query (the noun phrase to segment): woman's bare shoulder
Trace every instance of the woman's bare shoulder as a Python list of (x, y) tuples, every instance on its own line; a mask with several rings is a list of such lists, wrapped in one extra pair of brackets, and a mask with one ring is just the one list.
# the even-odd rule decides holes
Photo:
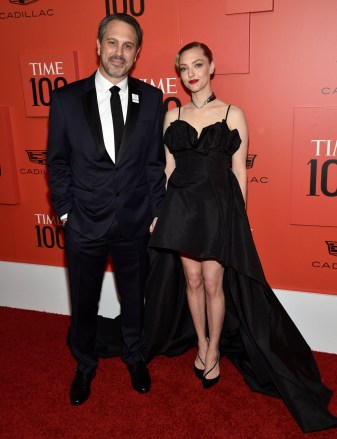
[(175, 120), (178, 119), (179, 115), (179, 110), (178, 106), (167, 111), (165, 115), (165, 122), (170, 123)]
[(227, 109), (229, 106), (228, 116), (231, 116), (231, 118), (235, 118), (235, 119), (239, 118), (240, 120), (243, 116), (244, 118), (244, 111), (239, 107), (235, 105), (231, 104), (227, 104)]

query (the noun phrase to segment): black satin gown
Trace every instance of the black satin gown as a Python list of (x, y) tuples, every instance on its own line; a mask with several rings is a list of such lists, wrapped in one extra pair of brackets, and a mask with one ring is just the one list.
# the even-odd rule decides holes
[[(164, 139), (176, 162), (176, 167), (168, 182), (168, 188), (155, 229), (149, 244), (150, 268), (146, 291), (144, 333), (145, 357), (148, 361), (160, 354), (171, 356), (180, 354), (196, 344), (196, 335), (187, 303), (185, 282), (179, 257), (180, 252), (202, 259), (209, 258), (216, 259), (225, 267), (224, 284), (226, 311), (220, 346), (221, 355), (226, 355), (242, 374), (249, 387), (254, 391), (282, 398), (303, 431), (308, 432), (337, 427), (337, 419), (326, 409), (332, 393), (321, 381), (319, 370), (309, 347), (267, 283), (253, 241), (242, 195), (238, 182), (229, 166), (232, 155), (239, 149), (241, 141), (238, 130), (229, 130), (226, 119), (204, 128), (199, 137), (197, 131), (185, 121), (177, 119), (167, 128)], [(100, 355), (106, 357), (120, 354), (119, 318), (112, 320), (99, 317), (97, 348)]]
[(220, 346), (221, 354), (227, 356), (243, 375), (251, 390), (282, 398), (303, 431), (307, 432), (336, 427), (337, 419), (326, 409), (332, 393), (321, 381), (320, 374), (311, 350), (267, 283), (254, 245), (242, 195), (238, 182), (229, 165), (232, 156), (240, 146), (241, 140), (237, 130), (230, 130), (225, 119), (204, 128), (199, 137), (195, 128), (185, 121), (177, 119), (167, 128), (164, 138), (166, 144), (175, 159), (176, 167), (169, 180), (167, 193), (153, 234), (149, 242), (151, 262), (146, 295), (145, 336), (148, 360), (157, 354), (175, 355), (183, 352), (195, 343), (196, 337), (187, 303), (184, 279), (178, 253), (185, 253), (197, 258), (218, 260), (225, 268), (224, 283), (226, 311)]

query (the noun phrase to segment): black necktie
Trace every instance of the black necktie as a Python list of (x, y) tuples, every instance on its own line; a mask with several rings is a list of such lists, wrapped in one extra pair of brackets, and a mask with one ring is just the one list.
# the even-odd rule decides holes
[(111, 95), (110, 102), (112, 115), (114, 132), (115, 146), (115, 162), (116, 162), (123, 133), (124, 127), (124, 122), (122, 109), (121, 102), (119, 94), (120, 89), (117, 85), (110, 88)]

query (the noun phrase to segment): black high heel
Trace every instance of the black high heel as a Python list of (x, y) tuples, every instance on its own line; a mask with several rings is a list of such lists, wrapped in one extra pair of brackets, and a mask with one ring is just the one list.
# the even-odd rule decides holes
[[(203, 380), (204, 373), (204, 369), (200, 369), (195, 366), (195, 363), (194, 365), (194, 369), (195, 375), (196, 375), (198, 379)], [(198, 352), (198, 357), (203, 366), (205, 366), (205, 364), (202, 360)]]
[(206, 377), (216, 366), (219, 362), (220, 358), (219, 354), (214, 365), (209, 371), (204, 374), (202, 380), (204, 389), (208, 389), (217, 384), (220, 378), (220, 372), (218, 376), (214, 378), (208, 379)]

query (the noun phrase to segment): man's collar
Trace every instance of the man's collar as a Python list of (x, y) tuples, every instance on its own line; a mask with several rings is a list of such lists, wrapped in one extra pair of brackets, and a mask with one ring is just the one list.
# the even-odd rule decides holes
[(98, 69), (95, 76), (95, 81), (96, 87), (99, 91), (104, 92), (108, 91), (113, 85), (117, 85), (121, 90), (121, 93), (126, 93), (128, 89), (128, 77), (125, 78), (117, 84), (113, 84), (102, 75), (99, 69)]

